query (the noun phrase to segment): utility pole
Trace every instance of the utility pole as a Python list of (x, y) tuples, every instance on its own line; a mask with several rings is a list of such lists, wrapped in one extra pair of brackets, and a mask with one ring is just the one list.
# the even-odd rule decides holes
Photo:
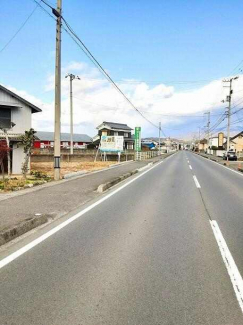
[(70, 78), (70, 154), (73, 155), (73, 99), (72, 82), (75, 79), (81, 80), (80, 79), (79, 77), (72, 74), (67, 74), (65, 78)]
[(61, 154), (60, 145), (61, 118), (61, 24), (62, 16), (61, 18), (62, 8), (62, 0), (57, 0), (57, 10), (53, 10), (53, 12), (57, 18), (56, 25), (56, 50), (55, 73), (55, 116), (54, 139), (54, 180), (60, 180), (61, 176), (60, 173), (60, 158)]
[(208, 152), (209, 145), (210, 131), (210, 111), (203, 114), (208, 114), (208, 121), (206, 126), (207, 128), (207, 154)]
[(200, 133), (201, 129), (202, 128), (198, 127), (199, 131), (199, 141), (198, 150), (200, 153)]
[(231, 83), (229, 85), (224, 87), (229, 87), (229, 94), (226, 98), (226, 101), (229, 103), (228, 108), (227, 116), (228, 116), (227, 133), (227, 150), (226, 154), (227, 160), (228, 162), (228, 152), (230, 148), (230, 132), (231, 114), (231, 98), (233, 93), (232, 86), (232, 81), (237, 79), (239, 78), (237, 75), (236, 77), (228, 79), (229, 80), (223, 80), (223, 82)]
[(160, 136), (161, 132), (161, 122), (159, 122), (159, 156), (161, 152), (161, 140)]

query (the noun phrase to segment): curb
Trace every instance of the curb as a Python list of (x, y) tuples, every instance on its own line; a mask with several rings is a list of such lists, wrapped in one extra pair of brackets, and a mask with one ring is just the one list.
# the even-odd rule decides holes
[(138, 169), (134, 170), (134, 171), (124, 174), (123, 175), (116, 178), (109, 182), (102, 184), (98, 186), (97, 191), (98, 193), (102, 193), (106, 190), (122, 181), (137, 173), (138, 173)]
[(48, 220), (48, 215), (39, 215), (31, 218), (29, 218), (11, 228), (8, 228), (4, 230), (0, 231), (0, 246), (5, 244), (10, 241), (35, 228), (47, 222)]
[(74, 172), (66, 174), (63, 176), (63, 179), (68, 179), (82, 175), (87, 173), (89, 172), (85, 170), (81, 170), (83, 171)]
[[(131, 172), (125, 174), (121, 176), (114, 179), (113, 180), (103, 184), (100, 184), (97, 189), (98, 194), (99, 193), (102, 193), (108, 189), (122, 181), (127, 178), (152, 166), (155, 162), (151, 162), (146, 165), (142, 167)], [(163, 160), (170, 156), (174, 154), (175, 153), (170, 153), (172, 154), (166, 155), (164, 158), (163, 156)]]

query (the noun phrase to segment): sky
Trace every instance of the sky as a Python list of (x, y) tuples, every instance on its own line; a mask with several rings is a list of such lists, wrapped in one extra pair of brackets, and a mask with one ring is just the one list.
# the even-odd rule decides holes
[[(162, 123), (163, 135), (186, 139), (198, 136), (199, 126), (202, 134), (207, 121), (204, 112), (211, 111), (211, 126), (215, 125), (225, 110), (227, 104), (221, 102), (226, 96), (229, 90), (221, 80), (238, 74), (240, 78), (233, 82), (233, 113), (243, 106), (243, 77), (240, 70), (243, 66), (242, 18), (243, 6), (242, 1), (194, 0), (176, 0), (172, 1), (154, 0), (98, 0), (63, 0), (63, 16), (97, 59), (135, 106), (154, 124)], [(54, 85), (55, 51), (55, 21), (32, 0), (0, 0), (0, 83), (42, 108), (43, 112), (33, 115), (33, 125), (36, 130), (54, 131)], [(135, 112), (103, 77), (64, 30), (62, 36), (62, 132), (69, 132), (69, 84), (65, 76), (68, 72), (79, 75), (81, 79), (73, 81), (74, 111), (74, 132), (79, 133), (86, 133), (91, 136), (96, 135), (96, 126), (105, 121), (109, 121), (127, 123), (130, 127), (142, 126), (142, 137), (158, 136), (158, 130)], [(243, 110), (233, 114), (232, 133), (242, 129)], [(211, 132), (225, 131), (226, 119)], [(32, 15), (17, 35), (12, 38), (32, 12)], [(49, 5), (56, 7), (56, 0), (47, 0)], [(40, 3), (51, 15), (51, 10), (41, 1)]]

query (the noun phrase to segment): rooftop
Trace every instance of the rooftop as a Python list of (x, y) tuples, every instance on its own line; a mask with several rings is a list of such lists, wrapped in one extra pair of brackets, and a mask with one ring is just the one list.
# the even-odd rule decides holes
[[(36, 138), (43, 141), (54, 141), (54, 132), (38, 131), (37, 131), (36, 135), (35, 133)], [(73, 141), (76, 142), (81, 142), (90, 143), (92, 142), (92, 138), (89, 136), (85, 134), (73, 134)], [(70, 134), (68, 133), (61, 133), (61, 141), (70, 141)]]
[(97, 129), (101, 128), (103, 125), (106, 126), (107, 126), (112, 129), (116, 129), (121, 130), (119, 129), (130, 131), (133, 129), (131, 128), (126, 124), (121, 123), (109, 122), (105, 121), (97, 127)]
[[(1, 85), (0, 86), (0, 90), (1, 90), (6, 93), (22, 102), (28, 106), (32, 109), (32, 113), (34, 113), (41, 112), (42, 110), (33, 104), (23, 98), (19, 96), (13, 92), (6, 88)], [(18, 104), (14, 105), (13, 103), (0, 103), (0, 106), (8, 106), (21, 107)]]

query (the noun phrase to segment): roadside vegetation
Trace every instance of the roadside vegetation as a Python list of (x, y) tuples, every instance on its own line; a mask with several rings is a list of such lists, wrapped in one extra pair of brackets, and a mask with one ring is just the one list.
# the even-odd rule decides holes
[(30, 175), (27, 175), (26, 178), (21, 177), (10, 177), (12, 178), (4, 177), (6, 178), (0, 180), (0, 191), (2, 192), (15, 191), (20, 190), (25, 188), (29, 188), (49, 182), (53, 179), (45, 173), (38, 171), (31, 171)]

